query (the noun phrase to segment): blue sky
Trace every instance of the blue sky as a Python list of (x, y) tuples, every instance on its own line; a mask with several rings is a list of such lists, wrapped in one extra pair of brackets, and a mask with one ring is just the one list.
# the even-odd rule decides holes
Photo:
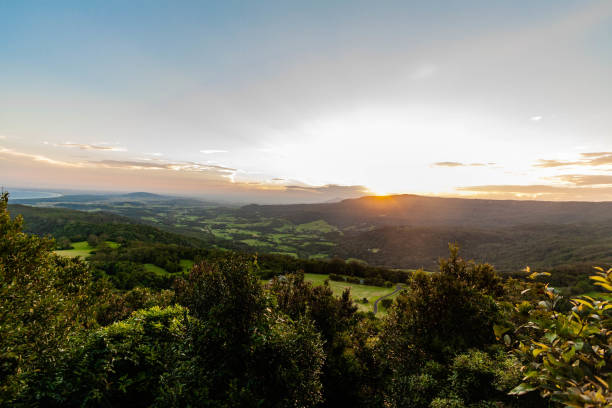
[(329, 1), (321, 2), (196, 2), (176, 1), (32, 2), (0, 2), (0, 184), (18, 187), (149, 190), (260, 201), (314, 201), (372, 193), (412, 193), (513, 198), (602, 200), (612, 198), (612, 126), (612, 3), (604, 1), (548, 1), (502, 2), (478, 1), (414, 2)]

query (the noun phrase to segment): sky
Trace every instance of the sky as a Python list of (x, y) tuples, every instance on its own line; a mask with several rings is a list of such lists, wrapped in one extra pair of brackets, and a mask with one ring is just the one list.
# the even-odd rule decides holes
[(371, 194), (407, 193), (446, 196), (552, 200), (612, 200), (612, 1), (378, 1), (83, 1), (23, 2), (0, 1), (0, 184), (8, 187), (108, 191), (145, 191), (251, 202), (317, 202)]

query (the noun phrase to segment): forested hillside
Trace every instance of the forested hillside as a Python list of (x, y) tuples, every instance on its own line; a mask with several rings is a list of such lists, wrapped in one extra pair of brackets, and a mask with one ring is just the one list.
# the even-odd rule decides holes
[(585, 262), (607, 265), (612, 264), (612, 224), (529, 224), (493, 229), (466, 227), (417, 227), (409, 226), (377, 228), (371, 231), (345, 233), (339, 243), (335, 253), (342, 258), (360, 258), (371, 264), (392, 267), (419, 268), (430, 268), (445, 251), (449, 242), (456, 242), (460, 244), (466, 257), (495, 265), (498, 270), (508, 272), (518, 271), (526, 265), (533, 265), (544, 269)]
[(121, 242), (134, 240), (138, 241), (191, 246), (202, 246), (204, 242), (200, 240), (166, 232), (144, 224), (135, 222), (128, 218), (110, 213), (100, 212), (84, 212), (60, 208), (34, 207), (19, 204), (9, 206), (12, 212), (23, 216), (25, 220), (24, 228), (26, 232), (42, 235), (48, 234), (57, 238), (65, 237), (73, 241), (81, 241), (86, 239), (90, 234), (105, 235), (110, 239)]
[(413, 226), (465, 226), (482, 228), (503, 227), (524, 224), (563, 224), (612, 222), (612, 202), (558, 202), (511, 200), (494, 200), (430, 197), (413, 195), (392, 195), (390, 196), (369, 196), (356, 199), (348, 199), (337, 203), (282, 205), (253, 205), (242, 207), (241, 211), (243, 215), (257, 214), (269, 217), (283, 217), (295, 222), (303, 223), (321, 219), (339, 227), (382, 226), (408, 225)]
[[(526, 280), (502, 279), (490, 265), (466, 261), (459, 256), (458, 248), (450, 246), (450, 258), (440, 260), (437, 273), (408, 273), (404, 288), (381, 319), (358, 310), (349, 290), (336, 297), (328, 285), (312, 286), (300, 271), (289, 271), (262, 284), (258, 259), (220, 251), (216, 259), (199, 260), (187, 274), (173, 275), (166, 289), (141, 281), (129, 288), (116, 286), (111, 274), (97, 274), (95, 257), (139, 248), (105, 246), (87, 262), (54, 255), (55, 241), (22, 232), (22, 216), (10, 218), (5, 194), (0, 202), (0, 406), (119, 406), (142, 407), (193, 406), (236, 407), (368, 407), (464, 408), (491, 407), (609, 407), (612, 350), (609, 333), (612, 307), (607, 301), (586, 297), (570, 301), (550, 286), (533, 281), (547, 274), (534, 272)], [(598, 270), (592, 280), (603, 290), (612, 290), (612, 271)], [(152, 252), (163, 257), (173, 255), (159, 250), (179, 247), (170, 245)]]

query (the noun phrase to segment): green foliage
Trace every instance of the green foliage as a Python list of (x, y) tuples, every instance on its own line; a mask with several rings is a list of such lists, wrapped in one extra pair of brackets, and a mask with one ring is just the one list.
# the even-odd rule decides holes
[[(490, 265), (463, 260), (452, 244), (449, 258), (440, 260), (440, 273), (410, 272), (378, 268), (338, 259), (313, 261), (266, 254), (252, 260), (220, 250), (185, 245), (160, 232), (161, 242), (155, 243), (155, 228), (145, 238), (143, 229), (97, 223), (114, 217), (97, 213), (92, 224), (80, 214), (74, 225), (55, 212), (38, 225), (63, 234), (62, 248), (73, 235), (98, 241), (89, 262), (54, 256), (54, 241), (21, 233), (22, 217), (10, 219), (5, 195), (0, 202), (0, 406), (146, 406), (277, 407), (344, 406), (367, 407), (464, 407), (468, 408), (569, 406), (585, 407), (610, 407), (612, 305), (608, 301), (587, 297), (569, 301), (548, 283), (528, 283), (512, 278), (502, 281)], [(348, 290), (338, 293), (338, 289), (354, 283), (355, 288), (388, 293), (394, 289), (359, 285), (361, 281), (389, 286), (389, 282), (408, 281), (406, 289), (396, 300), (383, 299), (389, 313), (383, 321), (358, 310)], [(612, 271), (600, 269), (589, 288), (612, 289)], [(291, 229), (291, 223), (266, 223), (251, 225), (253, 235), (241, 239), (259, 239), (260, 228)], [(555, 274), (531, 273), (536, 280), (556, 281)], [(196, 222), (197, 216), (188, 213), (171, 224)], [(260, 276), (284, 274), (263, 286)], [(148, 243), (117, 236), (117, 231), (142, 238)], [(144, 264), (166, 269), (161, 273), (146, 271)], [(372, 254), (383, 254), (385, 245), (378, 241), (372, 248), (384, 248)], [(192, 264), (196, 264), (188, 276), (181, 273)], [(360, 291), (359, 298), (377, 299)], [(316, 275), (294, 274), (299, 269)], [(122, 245), (108, 245), (110, 237)], [(338, 280), (327, 282), (325, 273)]]
[(397, 298), (386, 317), (380, 338), (379, 351), (385, 367), (385, 399), (392, 407), (471, 406), (493, 403), (514, 403), (505, 393), (519, 383), (518, 362), (493, 352), (491, 348), (495, 345), (494, 327), (502, 327), (504, 320), (501, 308), (489, 294), (503, 293), (501, 282), (489, 265), (476, 265), (459, 258), (456, 246), (451, 246), (451, 253), (448, 259), (440, 261), (440, 273), (427, 274), (419, 271), (414, 275), (406, 291)]
[(390, 308), (393, 303), (393, 299), (389, 298), (384, 298), (386, 299), (383, 299), (379, 302), (381, 307), (385, 309), (386, 309)]
[[(517, 328), (514, 340), (515, 352), (526, 366), (523, 383), (515, 388), (511, 393), (520, 395), (537, 389), (544, 396), (564, 406), (577, 407), (611, 407), (612, 393), (610, 388), (612, 377), (612, 305), (607, 301), (597, 300), (587, 296), (571, 300), (573, 308), (567, 313), (560, 313), (557, 307), (561, 299), (557, 292), (547, 286), (543, 293), (545, 297), (529, 313), (529, 320)], [(608, 291), (612, 291), (612, 269), (605, 271), (599, 267), (597, 274), (591, 277), (595, 284)]]
[(179, 393), (177, 377), (188, 363), (188, 341), (186, 328), (188, 324), (187, 310), (178, 306), (162, 309), (156, 306), (150, 309), (139, 310), (128, 319), (94, 331), (83, 338), (73, 342), (69, 355), (63, 360), (55, 378), (55, 383), (49, 385), (42, 397), (42, 403), (63, 406), (128, 406), (135, 407), (166, 406), (164, 399), (168, 393)]
[(444, 358), (470, 348), (481, 347), (494, 342), (493, 325), (501, 319), (498, 306), (492, 298), (451, 275), (442, 273), (426, 274), (421, 272), (415, 274), (406, 291), (398, 296), (386, 319), (383, 339), (390, 348), (406, 350), (414, 348), (415, 352), (435, 359)]
[[(216, 265), (200, 264), (196, 265), (187, 279), (178, 283), (177, 290), (177, 300), (189, 309), (195, 320), (189, 327), (194, 361), (193, 386), (196, 395), (206, 395), (206, 400), (215, 406), (312, 406), (321, 401), (320, 371), (324, 358), (320, 336), (316, 331), (312, 321), (304, 317), (293, 319), (275, 309), (253, 272), (254, 265), (239, 258), (228, 258)], [(196, 400), (188, 398), (186, 402), (198, 405)], [(197, 382), (205, 379), (206, 384)]]
[(137, 287), (125, 292), (117, 292), (107, 280), (99, 280), (94, 285), (96, 292), (96, 319), (100, 325), (105, 326), (127, 318), (134, 312), (140, 309), (148, 309), (154, 306), (163, 307), (171, 306), (174, 295), (174, 291), (168, 290), (157, 291), (147, 288)]
[(90, 324), (92, 319), (89, 291), (90, 276), (87, 266), (79, 260), (61, 258), (51, 253), (55, 246), (54, 240), (28, 235), (22, 232), (22, 217), (11, 219), (7, 210), (8, 195), (4, 194), (0, 200), (0, 405), (8, 405), (13, 401), (32, 394), (31, 385), (34, 380), (53, 366), (61, 349), (69, 337)]
[(521, 381), (520, 363), (515, 359), (507, 357), (503, 354), (492, 357), (483, 351), (471, 350), (465, 353), (458, 355), (454, 358), (450, 367), (449, 383), (452, 394), (467, 403), (471, 404), (489, 400), (506, 400), (505, 394)]
[(291, 274), (273, 280), (268, 286), (269, 290), (275, 296), (278, 307), (292, 318), (297, 319), (304, 315), (313, 320), (324, 341), (325, 362), (322, 373), (322, 382), (324, 394), (324, 405), (332, 407), (344, 404), (352, 406), (363, 406), (365, 401), (367, 392), (367, 386), (372, 383), (372, 379), (367, 370), (355, 355), (359, 352), (364, 352), (363, 345), (359, 345), (357, 341), (359, 331), (357, 327), (360, 317), (356, 315), (357, 307), (351, 300), (349, 290), (345, 289), (340, 297), (336, 297), (329, 285), (314, 286), (304, 280), (304, 274)]

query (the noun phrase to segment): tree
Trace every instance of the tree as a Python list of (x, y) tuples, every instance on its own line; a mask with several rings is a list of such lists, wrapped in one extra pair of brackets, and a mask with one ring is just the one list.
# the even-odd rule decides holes
[(87, 239), (87, 242), (90, 247), (95, 248), (97, 247), (100, 241), (99, 240), (98, 236), (94, 234), (90, 234)]
[(67, 406), (128, 406), (133, 407), (168, 406), (183, 393), (181, 385), (186, 372), (190, 372), (190, 363), (188, 354), (189, 342), (186, 326), (190, 323), (186, 310), (179, 306), (164, 308), (155, 307), (148, 309), (139, 310), (128, 319), (94, 331), (71, 342), (67, 356), (61, 360), (52, 381), (45, 390), (42, 405)]
[(30, 388), (42, 375), (53, 367), (68, 338), (82, 329), (94, 323), (89, 294), (90, 286), (90, 276), (87, 264), (77, 259), (61, 258), (52, 253), (56, 243), (51, 239), (28, 235), (22, 232), (22, 219), (19, 215), (12, 221), (7, 209), (8, 197), (6, 192), (0, 199), (0, 405), (8, 405), (20, 398), (36, 398), (36, 387)]
[(305, 317), (291, 318), (274, 307), (272, 300), (264, 291), (254, 272), (255, 265), (237, 257), (229, 257), (216, 264), (200, 264), (195, 266), (187, 279), (179, 281), (177, 285), (177, 301), (188, 308), (195, 321), (188, 328), (192, 344), (194, 374), (187, 380), (187, 388), (192, 390), (188, 399), (182, 402), (186, 405), (202, 405), (204, 400), (208, 404), (221, 407), (242, 406), (268, 406), (272, 407), (313, 406), (321, 401), (321, 389), (320, 374), (324, 358), (321, 339), (311, 320)]
[(406, 350), (413, 349), (424, 357), (442, 360), (452, 357), (456, 353), (472, 348), (477, 348), (496, 342), (493, 333), (493, 325), (502, 319), (498, 306), (492, 298), (451, 275), (438, 273), (428, 274), (424, 272), (416, 272), (407, 289), (395, 301), (386, 320), (383, 340), (388, 342), (388, 346), (395, 349)]
[(61, 238), (57, 239), (56, 245), (57, 249), (61, 250), (72, 249), (72, 245), (70, 240), (66, 237), (59, 237)]
[(323, 406), (334, 407), (344, 405), (357, 407), (366, 405), (369, 399), (370, 389), (377, 379), (377, 375), (371, 370), (372, 366), (368, 360), (371, 354), (362, 340), (364, 336), (372, 334), (363, 332), (368, 329), (367, 317), (356, 314), (358, 308), (352, 301), (348, 288), (337, 298), (328, 285), (316, 286), (304, 281), (304, 273), (296, 273), (273, 279), (268, 288), (275, 297), (278, 307), (294, 319), (305, 316), (313, 320), (324, 341), (325, 362), (322, 373), (322, 380), (324, 401)]
[[(452, 370), (453, 360), (460, 354), (473, 349), (482, 350), (495, 343), (493, 328), (496, 323), (503, 320), (499, 307), (493, 298), (487, 294), (489, 286), (479, 284), (479, 272), (489, 268), (466, 263), (458, 256), (456, 248), (452, 247), (450, 259), (440, 261), (440, 273), (415, 272), (406, 290), (400, 294), (390, 308), (380, 336), (379, 350), (385, 371), (382, 391), (390, 407), (429, 407), (436, 397), (442, 398), (436, 406), (444, 406), (442, 400), (455, 407), (464, 402), (459, 396), (441, 394), (450, 387), (450, 380), (445, 379)], [(462, 394), (478, 393), (478, 386), (470, 387)]]

